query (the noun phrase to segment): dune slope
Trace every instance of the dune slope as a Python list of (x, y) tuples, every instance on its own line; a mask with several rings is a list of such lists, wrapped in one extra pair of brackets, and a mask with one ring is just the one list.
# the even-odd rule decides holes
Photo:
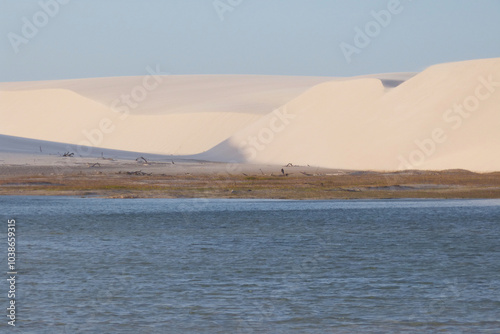
[[(433, 66), (389, 91), (385, 92), (379, 79), (368, 79), (324, 83), (314, 87), (297, 98), (236, 133), (223, 143), (205, 155), (217, 158), (232, 155), (234, 159), (260, 163), (311, 165), (336, 168), (389, 170), (408, 169), (445, 169), (460, 168), (482, 171), (500, 170), (500, 135), (499, 131), (500, 119), (500, 59), (486, 59)], [(279, 114), (289, 115), (284, 123), (275, 121)], [(277, 127), (273, 122), (283, 125)]]
[(235, 132), (314, 85), (330, 79), (317, 77), (235, 76), (160, 76), (155, 86), (155, 77), (106, 78), (0, 84), (0, 134), (86, 146), (161, 154), (188, 155), (206, 151), (229, 137)]
[(349, 78), (288, 77), (268, 76), (177, 76), (108, 78), (16, 83), (0, 83), (0, 134), (56, 142), (121, 150), (169, 155), (180, 155), (215, 161), (237, 161), (249, 163), (309, 165), (331, 168), (387, 170), (414, 169), (469, 169), (475, 171), (500, 170), (500, 156), (497, 152), (500, 145), (500, 58), (435, 65), (416, 75), (410, 73), (373, 75)]

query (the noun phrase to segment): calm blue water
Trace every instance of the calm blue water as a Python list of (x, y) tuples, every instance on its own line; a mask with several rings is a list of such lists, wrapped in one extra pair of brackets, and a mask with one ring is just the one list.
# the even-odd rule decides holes
[[(415, 200), (325, 201), (215, 200), (125, 200), (36, 197), (0, 197), (2, 260), (6, 269), (6, 241), (7, 219), (17, 219), (18, 263), (19, 270), (17, 286), (18, 323), (15, 330), (20, 333), (434, 333), (500, 333), (500, 200)], [(0, 285), (1, 305), (7, 307), (7, 284), (3, 278)], [(0, 332), (8, 329), (6, 316), (0, 324)]]

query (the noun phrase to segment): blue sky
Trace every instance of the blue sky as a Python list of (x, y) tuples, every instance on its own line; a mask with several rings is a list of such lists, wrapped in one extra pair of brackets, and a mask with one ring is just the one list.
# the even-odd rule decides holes
[(387, 72), (419, 71), (433, 64), (445, 62), (481, 58), (500, 57), (500, 0), (233, 0), (0, 0), (0, 81), (48, 80), (53, 79), (133, 75), (144, 75), (147, 67), (159, 67), (163, 72), (171, 74), (248, 74), (346, 76)]

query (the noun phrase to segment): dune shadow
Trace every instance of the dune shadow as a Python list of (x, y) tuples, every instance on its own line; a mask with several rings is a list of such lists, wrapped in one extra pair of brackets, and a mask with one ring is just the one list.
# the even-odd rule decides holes
[(68, 157), (93, 158), (107, 158), (129, 160), (135, 160), (141, 157), (146, 157), (147, 159), (160, 162), (165, 161), (169, 162), (174, 160), (191, 161), (200, 161), (230, 163), (241, 163), (247, 161), (239, 149), (226, 140), (220, 143), (209, 150), (202, 153), (190, 155), (179, 155), (159, 154), (103, 148), (78, 145), (12, 136), (0, 134), (0, 153), (9, 154), (26, 154), (32, 156), (56, 156), (63, 157), (65, 153), (69, 153)]
[(0, 153), (26, 154), (43, 156), (44, 155), (62, 156), (66, 153), (73, 154), (68, 157), (97, 158), (107, 157), (115, 159), (134, 160), (141, 156), (146, 156), (150, 159), (159, 160), (169, 160), (173, 158), (178, 158), (183, 156), (164, 155), (158, 154), (152, 154), (141, 152), (128, 151), (95, 147), (79, 145), (20, 137), (5, 135), (0, 134)]
[(240, 149), (231, 143), (229, 139), (227, 139), (210, 149), (202, 153), (194, 155), (188, 156), (191, 158), (197, 160), (201, 160), (217, 162), (245, 163), (247, 160), (245, 156)]
[(385, 79), (380, 79), (382, 83), (385, 88), (394, 88), (400, 85), (406, 81), (408, 80), (403, 80)]

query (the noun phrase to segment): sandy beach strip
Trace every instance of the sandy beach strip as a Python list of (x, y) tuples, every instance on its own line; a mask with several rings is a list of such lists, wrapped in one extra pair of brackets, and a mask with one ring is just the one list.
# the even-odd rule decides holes
[(2, 165), (0, 169), (0, 195), (48, 195), (116, 198), (251, 198), (274, 199), (367, 199), (390, 198), (500, 198), (500, 172), (492, 173), (475, 173), (465, 170), (381, 172), (344, 170), (292, 165), (285, 166), (273, 165), (216, 163), (203, 161), (177, 159), (169, 161), (138, 161), (91, 158), (81, 159), (75, 164), (68, 163), (60, 164), (61, 160), (70, 160), (74, 158), (51, 157), (52, 164), (42, 164)]

